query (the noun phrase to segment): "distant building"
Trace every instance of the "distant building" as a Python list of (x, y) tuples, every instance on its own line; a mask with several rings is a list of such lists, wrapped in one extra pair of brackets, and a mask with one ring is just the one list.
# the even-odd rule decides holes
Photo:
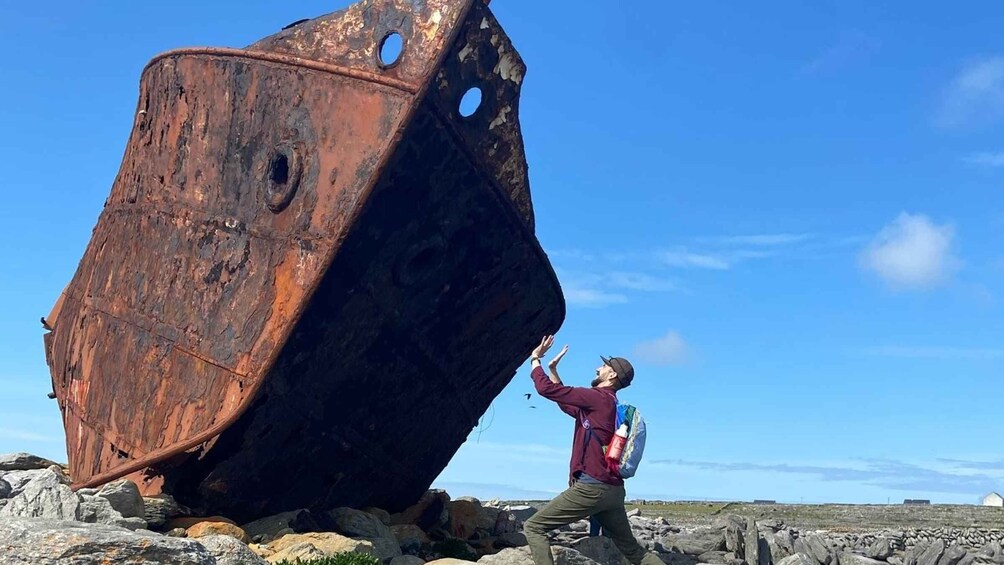
[(999, 494), (995, 492), (991, 492), (984, 497), (982, 503), (983, 506), (1004, 507), (1004, 498)]
[(931, 505), (930, 500), (926, 499), (905, 499), (903, 505)]

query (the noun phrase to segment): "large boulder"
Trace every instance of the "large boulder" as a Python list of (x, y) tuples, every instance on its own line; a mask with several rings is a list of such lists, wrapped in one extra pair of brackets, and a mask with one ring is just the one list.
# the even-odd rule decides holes
[(29, 518), (41, 518), (53, 520), (78, 520), (80, 516), (80, 501), (77, 495), (68, 487), (66, 476), (54, 469), (50, 468), (42, 471), (26, 483), (18, 494), (9, 499), (8, 503), (0, 510), (0, 518), (12, 517)]
[(944, 541), (940, 539), (936, 539), (921, 553), (917, 557), (917, 565), (938, 565), (941, 558), (944, 555), (946, 548)]
[(223, 522), (212, 521), (210, 522), (200, 522), (189, 527), (186, 531), (186, 537), (196, 539), (209, 536), (228, 536), (238, 540), (244, 543), (249, 543), (251, 540), (244, 530), (234, 524)]
[(262, 518), (242, 525), (242, 529), (254, 540), (272, 541), (281, 531), (290, 530), (296, 533), (319, 530), (320, 527), (309, 510), (299, 509)]
[(113, 509), (119, 513), (123, 518), (144, 518), (145, 514), (145, 504), (137, 486), (134, 482), (127, 480), (120, 480), (106, 484), (99, 489), (96, 495), (109, 501)]
[[(480, 503), (470, 500), (459, 500), (448, 503), (449, 515), (449, 521), (448, 530), (453, 537), (466, 540), (472, 537), (476, 531), (481, 517), (482, 509)], [(494, 523), (487, 530), (490, 534), (494, 529)]]
[(381, 521), (379, 517), (363, 511), (350, 508), (342, 507), (329, 512), (328, 515), (338, 533), (355, 538), (360, 538), (371, 542), (375, 550), (375, 554), (382, 560), (387, 561), (402, 554), (400, 546), (391, 529)]
[(816, 534), (809, 534), (795, 540), (794, 547), (795, 553), (800, 553), (811, 558), (820, 565), (830, 565), (833, 561), (834, 556), (827, 544), (823, 541), (822, 537)]
[(167, 563), (184, 563), (188, 565), (217, 565), (217, 560), (203, 545), (191, 540), (162, 536), (148, 532), (133, 532), (119, 527), (70, 521), (57, 521), (38, 519), (6, 518), (0, 531), (0, 563), (7, 565), (102, 565), (110, 563), (136, 565), (157, 565)]
[(770, 550), (771, 560), (775, 563), (793, 554), (794, 552), (794, 544), (795, 540), (790, 529), (782, 529), (770, 535), (766, 535), (764, 538), (767, 542)]
[(865, 555), (870, 558), (883, 561), (891, 557), (894, 553), (891, 542), (888, 538), (880, 537), (875, 540), (865, 551)]
[(600, 565), (629, 565), (627, 561), (615, 545), (611, 539), (605, 536), (593, 536), (580, 539), (571, 544), (571, 548), (577, 551)]
[(49, 460), (31, 454), (20, 452), (22, 453), (0, 454), (0, 474), (11, 471), (18, 471), (44, 469), (54, 466), (58, 466), (58, 464)]
[(741, 557), (745, 557), (745, 541), (743, 528), (738, 523), (726, 523), (724, 528), (725, 542), (725, 549)]
[(198, 538), (197, 542), (205, 547), (216, 560), (216, 565), (267, 565), (267, 561), (253, 553), (248, 546), (231, 536), (227, 535), (208, 535)]
[(5, 499), (11, 494), (12, 488), (10, 484), (4, 480), (5, 479), (0, 478), (0, 499)]
[(412, 555), (403, 555), (394, 558), (390, 561), (389, 565), (424, 565), (426, 562), (419, 557)]
[(504, 507), (504, 509), (512, 514), (520, 523), (524, 523), (538, 511), (538, 508), (528, 505), (512, 505)]
[(287, 534), (266, 545), (264, 558), (271, 563), (275, 563), (285, 560), (293, 562), (298, 558), (305, 560), (334, 555), (343, 552), (358, 552), (376, 555), (376, 551), (372, 543), (368, 541), (354, 539), (335, 533), (305, 533), (301, 534)]
[(148, 525), (142, 517), (125, 517), (114, 508), (109, 500), (103, 497), (95, 495), (82, 494), (78, 491), (80, 502), (79, 520), (83, 522), (104, 524), (117, 526), (132, 530), (146, 529)]
[(947, 547), (938, 562), (938, 565), (957, 565), (967, 554), (966, 550), (957, 545), (954, 544)]
[(748, 565), (766, 565), (764, 561), (760, 557), (760, 536), (757, 524), (755, 520), (749, 519), (744, 535), (744, 558)]

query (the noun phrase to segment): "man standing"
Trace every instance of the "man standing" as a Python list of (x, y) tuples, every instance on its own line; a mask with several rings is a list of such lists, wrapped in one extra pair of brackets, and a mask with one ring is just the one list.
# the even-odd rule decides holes
[(634, 377), (633, 366), (624, 358), (605, 358), (589, 388), (564, 386), (552, 365), (553, 377), (549, 378), (541, 366), (541, 359), (553, 344), (554, 336), (545, 336), (531, 354), (532, 376), (538, 394), (557, 403), (561, 410), (575, 419), (572, 455), (570, 463), (570, 487), (533, 515), (523, 526), (535, 565), (554, 565), (546, 532), (588, 517), (594, 517), (602, 526), (604, 534), (611, 538), (622, 554), (634, 565), (664, 565), (657, 555), (645, 550), (633, 536), (624, 506), (625, 494), (623, 479), (606, 464), (603, 449), (611, 440), (616, 422), (616, 392), (630, 385)]

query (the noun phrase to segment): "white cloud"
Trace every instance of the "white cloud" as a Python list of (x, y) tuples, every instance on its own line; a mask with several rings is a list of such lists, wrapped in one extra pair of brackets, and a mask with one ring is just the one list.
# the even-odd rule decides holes
[(999, 167), (1004, 167), (1004, 151), (1000, 152), (982, 152), (967, 156), (963, 159), (968, 163), (976, 165), (994, 168)]
[(1004, 117), (1004, 55), (982, 58), (966, 65), (952, 81), (944, 93), (942, 104), (938, 117), (938, 124), (947, 127), (957, 127), (969, 125), (984, 125)]
[(607, 306), (615, 304), (622, 304), (628, 302), (627, 297), (622, 294), (607, 292), (595, 289), (570, 287), (566, 287), (563, 289), (565, 297), (567, 303), (571, 305), (595, 308)]
[(576, 306), (594, 308), (626, 303), (629, 299), (625, 292), (629, 291), (642, 292), (658, 292), (679, 290), (674, 281), (641, 273), (616, 271), (601, 274), (568, 271), (558, 268), (556, 270), (562, 285), (562, 289), (567, 303)]
[(692, 253), (686, 250), (675, 250), (673, 251), (666, 251), (658, 253), (658, 258), (665, 264), (672, 267), (695, 268), (699, 268), (715, 270), (726, 270), (730, 268), (730, 262), (725, 258), (720, 256), (709, 254)]
[(811, 239), (814, 235), (805, 233), (772, 233), (768, 234), (754, 234), (730, 236), (723, 236), (711, 238), (701, 238), (700, 241), (720, 244), (725, 245), (748, 246), (775, 246), (788, 245), (802, 242)]
[(893, 289), (901, 290), (933, 288), (948, 281), (960, 263), (953, 253), (954, 230), (951, 225), (936, 226), (926, 216), (903, 213), (889, 225), (882, 229), (862, 253), (860, 259), (863, 268), (874, 272)]
[(634, 356), (645, 363), (662, 366), (680, 364), (686, 361), (689, 356), (689, 348), (680, 334), (674, 331), (670, 331), (664, 337), (640, 343), (634, 348)]

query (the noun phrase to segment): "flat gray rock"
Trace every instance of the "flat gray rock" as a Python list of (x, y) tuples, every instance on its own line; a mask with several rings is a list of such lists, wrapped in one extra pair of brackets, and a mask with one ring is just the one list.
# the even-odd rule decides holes
[(218, 561), (203, 545), (191, 540), (161, 536), (150, 532), (134, 532), (113, 526), (84, 524), (79, 522), (8, 518), (0, 521), (0, 563), (7, 565), (102, 565), (110, 563), (126, 565), (159, 565), (163, 564), (216, 565)]
[(198, 543), (205, 547), (214, 558), (217, 565), (268, 565), (267, 561), (252, 552), (250, 548), (235, 538), (225, 535), (209, 535), (197, 539)]
[(930, 544), (917, 558), (917, 565), (937, 565), (944, 554), (946, 549), (944, 541), (937, 539)]
[(106, 498), (96, 495), (86, 495), (79, 495), (80, 505), (79, 520), (86, 523), (93, 523), (119, 526), (131, 530), (147, 529), (147, 524), (143, 518), (131, 517), (126, 518), (119, 513)]
[(883, 565), (885, 564), (881, 561), (857, 554), (847, 552), (843, 552), (838, 555), (838, 561), (840, 565)]
[(11, 491), (7, 497), (14, 497), (23, 490), (25, 485), (33, 479), (46, 473), (48, 469), (31, 470), (4, 472), (0, 472), (0, 478), (11, 486)]
[(10, 484), (1, 478), (0, 479), (0, 499), (4, 499), (8, 498), (13, 490)]
[(9, 499), (8, 503), (0, 510), (0, 518), (43, 518), (57, 520), (80, 520), (80, 501), (78, 497), (65, 483), (65, 477), (51, 470), (44, 470), (28, 482), (20, 493)]
[(0, 473), (10, 471), (18, 471), (44, 469), (58, 464), (49, 460), (34, 455), (23, 453), (4, 454), (0, 455)]
[(775, 565), (819, 565), (815, 559), (807, 554), (803, 553), (796, 553), (775, 563)]

